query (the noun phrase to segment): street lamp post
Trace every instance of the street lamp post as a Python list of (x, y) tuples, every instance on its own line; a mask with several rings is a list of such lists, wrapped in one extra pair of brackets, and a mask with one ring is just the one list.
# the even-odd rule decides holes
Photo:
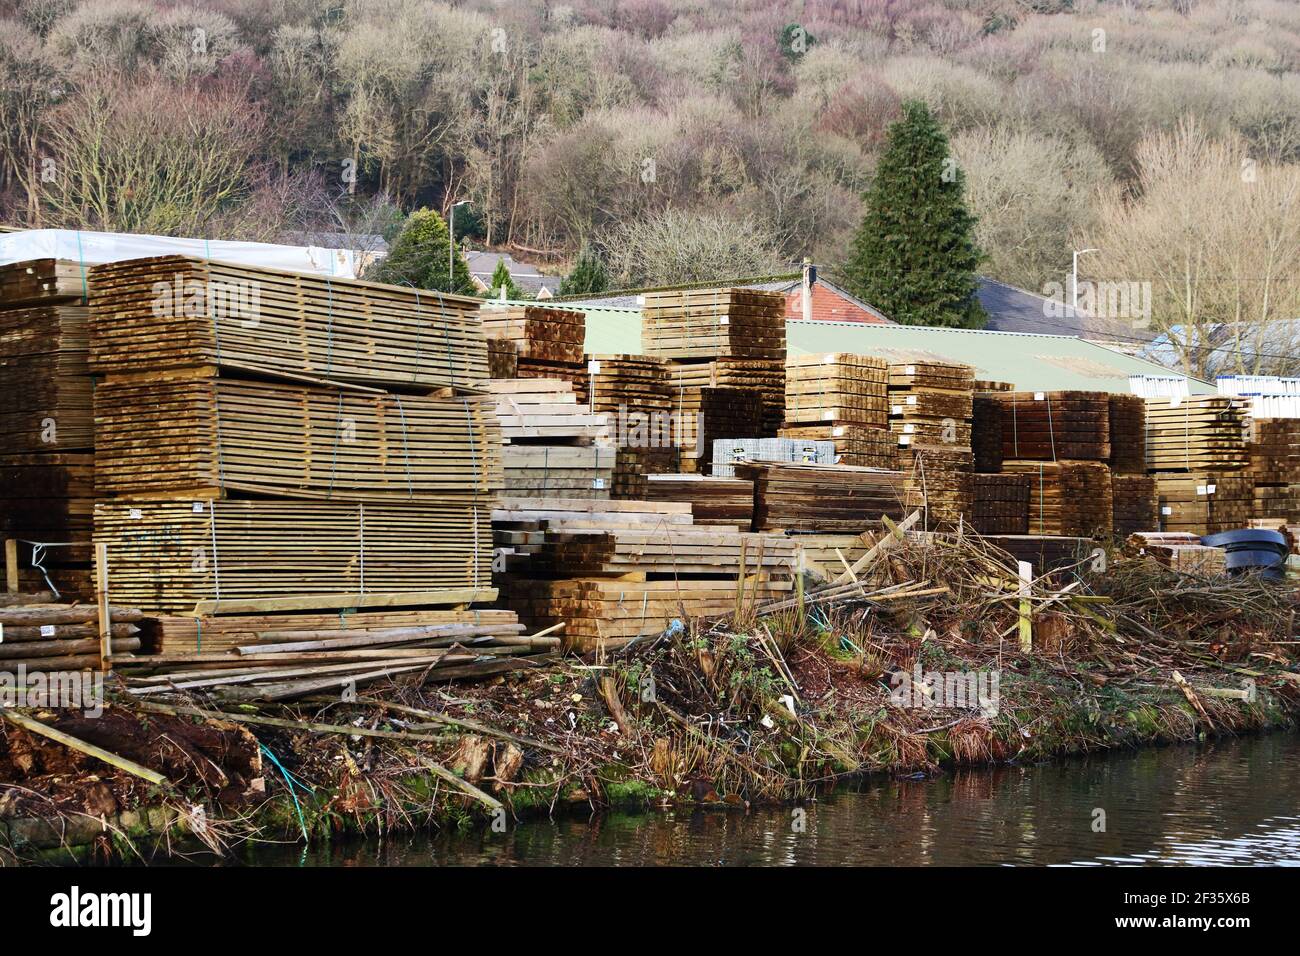
[(454, 255), (455, 251), (454, 238), (454, 219), (456, 209), (461, 206), (472, 205), (471, 201), (460, 201), (452, 205), (450, 209), (449, 220), (449, 291), (454, 291)]
[(1077, 312), (1077, 303), (1078, 297), (1077, 293), (1078, 279), (1078, 262), (1079, 256), (1088, 253), (1099, 251), (1098, 249), (1092, 248), (1073, 251), (1072, 286), (1071, 306), (1073, 311)]

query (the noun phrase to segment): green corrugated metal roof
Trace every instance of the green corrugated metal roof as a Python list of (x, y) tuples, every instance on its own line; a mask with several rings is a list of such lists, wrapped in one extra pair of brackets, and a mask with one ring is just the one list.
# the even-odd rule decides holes
[[(1071, 336), (857, 323), (813, 322), (794, 320), (787, 323), (788, 350), (793, 355), (827, 352), (846, 352), (879, 356), (892, 361), (923, 360), (960, 362), (973, 365), (978, 379), (1012, 382), (1020, 390), (1083, 390), (1128, 393), (1130, 375), (1169, 375), (1176, 374), (1164, 366)], [(641, 310), (632, 308), (578, 307), (587, 314), (586, 352), (593, 354), (641, 353)], [(1208, 383), (1189, 380), (1191, 394), (1210, 394), (1216, 390)], [(574, 308), (563, 303), (543, 300), (534, 304), (557, 308)]]

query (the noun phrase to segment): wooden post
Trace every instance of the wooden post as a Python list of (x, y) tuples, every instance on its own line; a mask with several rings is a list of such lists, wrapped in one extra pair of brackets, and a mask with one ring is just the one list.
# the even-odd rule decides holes
[(17, 539), (10, 538), (5, 540), (4, 547), (6, 582), (6, 590), (10, 593), (19, 593), (18, 543)]
[(1033, 573), (1033, 567), (1030, 562), (1018, 561), (1018, 571), (1020, 583), (1019, 590), (1021, 597), (1019, 605), (1019, 646), (1021, 651), (1029, 653), (1032, 649), (1032, 604), (1030, 598), (1030, 591)]
[(103, 542), (96, 542), (95, 548), (96, 597), (98, 608), (98, 620), (100, 643), (100, 670), (107, 675), (111, 670), (111, 622), (109, 609), (107, 563), (107, 545)]

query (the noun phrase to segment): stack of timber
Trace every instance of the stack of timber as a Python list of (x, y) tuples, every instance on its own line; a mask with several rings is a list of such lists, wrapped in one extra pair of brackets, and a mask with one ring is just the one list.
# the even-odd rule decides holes
[(993, 535), (985, 536), (984, 542), (1005, 552), (1017, 561), (1030, 563), (1034, 575), (1040, 575), (1057, 570), (1077, 568), (1096, 549), (1096, 543), (1089, 537), (1053, 536), (1032, 534), (1025, 535)]
[(786, 363), (785, 422), (780, 432), (781, 437), (805, 440), (834, 441), (838, 463), (863, 467), (894, 468), (896, 444), (888, 430), (887, 386), (888, 366), (884, 360), (873, 357), (843, 353), (827, 353), (792, 357)]
[(971, 445), (975, 472), (995, 473), (1001, 470), (1003, 455), (1002, 408), (997, 396), (986, 392), (975, 392), (972, 401)]
[[(100, 669), (103, 646), (98, 606), (94, 604), (52, 603), (53, 595), (46, 592), (39, 594), (8, 593), (0, 596), (0, 630), (4, 634), (0, 646), (0, 671), (14, 673), (21, 667), (28, 672), (64, 671)], [(140, 648), (139, 624), (145, 617), (140, 610), (109, 605), (108, 610), (110, 666), (114, 666)]]
[(777, 462), (748, 462), (735, 465), (737, 477), (754, 481), (754, 528), (760, 531), (777, 530), (795, 532), (859, 532), (881, 525), (882, 518), (900, 519), (904, 516), (906, 495), (903, 476), (901, 472), (842, 465), (824, 465)]
[(1024, 460), (1003, 462), (1003, 472), (1030, 475), (1029, 528), (1031, 534), (1088, 538), (1110, 538), (1113, 526), (1113, 492), (1109, 467), (1102, 461), (1065, 460), (1057, 461)]
[(1058, 392), (1021, 392), (993, 393), (1001, 406), (1001, 452), (1004, 459), (1048, 461), (1069, 460), (1109, 461), (1111, 454), (1110, 425), (1110, 396), (1103, 392), (1062, 391)]
[(585, 313), (571, 309), (551, 308), (538, 305), (504, 306), (490, 302), (483, 304), (480, 311), (484, 333), (488, 338), (512, 341), (515, 349), (515, 376), (523, 378), (561, 378), (579, 388), (585, 371), (584, 348), (586, 322)]
[(674, 394), (687, 388), (714, 387), (738, 388), (756, 391), (762, 396), (763, 409), (762, 430), (764, 438), (775, 435), (783, 420), (785, 396), (785, 363), (783, 359), (743, 359), (721, 358), (712, 361), (694, 362), (683, 360), (674, 361), (669, 364), (670, 388)]
[(1253, 482), (1242, 474), (1230, 472), (1198, 472), (1193, 474), (1165, 473), (1156, 475), (1159, 512), (1159, 530), (1206, 535), (1248, 527), (1254, 505)]
[(303, 613), (222, 616), (164, 617), (147, 622), (161, 653), (138, 656), (120, 667), (130, 693), (141, 696), (180, 692), (203, 693), (234, 700), (284, 700), (309, 694), (358, 687), (375, 681), (406, 676), (432, 680), (484, 677), (541, 665), (560, 644), (559, 637), (525, 635), (514, 612), (489, 609), (462, 610), (394, 609), (385, 611), (327, 615)]
[(734, 477), (705, 476), (694, 474), (656, 474), (647, 477), (645, 498), (652, 501), (686, 502), (690, 504), (694, 524), (728, 526), (745, 530), (751, 529), (753, 517), (754, 501), (752, 481)]
[(1109, 437), (1111, 448), (1109, 463), (1114, 475), (1142, 475), (1146, 473), (1146, 400), (1136, 395), (1110, 394), (1109, 399)]
[(733, 438), (716, 440), (713, 445), (712, 460), (712, 474), (721, 477), (734, 477), (734, 463), (756, 460), (828, 464), (836, 464), (836, 450), (834, 442), (784, 438), (770, 438), (748, 439)]
[(1226, 573), (1226, 552), (1222, 549), (1203, 545), (1198, 534), (1187, 532), (1134, 532), (1126, 538), (1125, 552), (1132, 556), (1146, 556), (1169, 568), (1184, 573), (1205, 575), (1209, 576)]
[(1279, 519), (1285, 522), (1300, 521), (1300, 419), (1270, 419), (1261, 418), (1250, 421), (1250, 440), (1247, 446), (1248, 464), (1246, 472), (1255, 483), (1253, 517), (1261, 519)]
[(416, 391), (439, 388), (474, 389), (488, 378), (487, 346), (478, 314), (480, 300), (403, 287), (171, 256), (103, 264), (90, 269), (91, 307), (91, 369), (109, 375), (205, 366), (298, 379), (325, 380)]
[(528, 378), (511, 380), (492, 380), (485, 385), (496, 401), (496, 412), (506, 444), (502, 450), (504, 470), (504, 494), (519, 497), (609, 498), (613, 489), (617, 459), (616, 448), (606, 440), (609, 431), (605, 416), (593, 414), (588, 405), (578, 403), (572, 382), (555, 379)]
[(93, 508), (93, 386), (88, 361), (88, 312), (84, 296), (84, 277), (77, 264), (45, 259), (0, 266), (0, 536), (17, 541), (21, 586), (32, 588), (54, 585), (61, 596), (93, 597), (90, 567), (90, 515)]
[(971, 480), (973, 472), (973, 456), (969, 446), (924, 444), (909, 444), (899, 449), (898, 454), (901, 470), (905, 478), (908, 509), (924, 508), (926, 528), (931, 530), (942, 527), (954, 527), (960, 525), (971, 506)]
[(646, 354), (676, 360), (754, 359), (784, 361), (786, 356), (785, 299), (781, 293), (742, 289), (704, 289), (646, 293), (643, 309), (643, 348)]
[(682, 389), (674, 398), (674, 442), (677, 452), (677, 471), (684, 473), (709, 473), (712, 465), (712, 449), (716, 441), (761, 437), (763, 429), (762, 394), (748, 389), (713, 387)]
[(1137, 532), (1150, 531), (1158, 527), (1157, 513), (1158, 505), (1156, 479), (1152, 476), (1112, 473), (1113, 502), (1113, 532), (1118, 537), (1126, 537)]
[(489, 374), (490, 379), (512, 379), (518, 377), (518, 346), (513, 340), (494, 338), (487, 338), (488, 348)]
[(510, 444), (503, 449), (505, 465), (503, 493), (510, 496), (608, 499), (614, 488), (618, 450), (608, 444), (580, 445), (556, 445)]
[(935, 362), (891, 363), (888, 367), (889, 426), (901, 448), (911, 445), (944, 445), (970, 448), (973, 407), (973, 370), (969, 365)]
[(514, 586), (511, 573), (537, 573), (538, 568), (532, 556), (540, 554), (548, 528), (591, 530), (622, 528), (657, 530), (672, 527), (689, 527), (692, 523), (691, 507), (686, 503), (666, 501), (596, 500), (572, 498), (502, 497), (492, 512), (495, 580), (508, 587)]
[(96, 485), (101, 494), (130, 496), (167, 493), (208, 499), (229, 492), (349, 499), (408, 498), (463, 492), (490, 495), (501, 486), (500, 429), (492, 402), (482, 397), (425, 397), (279, 383), (165, 373), (158, 379), (104, 382), (96, 388)]
[(1149, 472), (1187, 472), (1237, 470), (1247, 465), (1247, 406), (1244, 400), (1227, 396), (1203, 395), (1174, 399), (1146, 399), (1146, 465)]
[(632, 355), (589, 355), (587, 370), (577, 394), (579, 402), (589, 405), (593, 413), (604, 418), (606, 434), (617, 450), (614, 469), (612, 497), (636, 500), (645, 496), (645, 476), (672, 470), (677, 461), (672, 414), (673, 407), (667, 365), (662, 359)]
[(1028, 517), (1031, 476), (1024, 474), (975, 473), (970, 476), (971, 484), (970, 523), (979, 534), (1023, 535), (1028, 533)]

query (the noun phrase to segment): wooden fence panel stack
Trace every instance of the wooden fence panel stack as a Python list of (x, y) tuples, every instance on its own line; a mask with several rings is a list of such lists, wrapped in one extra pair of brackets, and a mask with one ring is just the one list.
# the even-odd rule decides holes
[(1028, 533), (1028, 516), (1031, 476), (1021, 474), (973, 473), (971, 477), (970, 523), (979, 534), (1023, 535)]
[(455, 604), (492, 599), (490, 504), (502, 486), (499, 428), (486, 401), (473, 394), (487, 379), (487, 350), (475, 299), (170, 256), (100, 265), (90, 270), (90, 369), (106, 378), (96, 393), (96, 425), (107, 436), (97, 493), (95, 536), (107, 545), (109, 594), (146, 611), (239, 613), (348, 607)]
[(1152, 531), (1158, 527), (1158, 505), (1156, 479), (1150, 476), (1112, 473), (1114, 535), (1126, 537), (1137, 532)]
[(1248, 461), (1247, 474), (1255, 482), (1253, 518), (1293, 522), (1300, 520), (1300, 419), (1260, 419), (1251, 420), (1250, 440), (1247, 446)]
[(1109, 467), (1102, 461), (1065, 460), (1050, 461), (1005, 461), (1003, 470), (1009, 473), (1030, 475), (1029, 526), (1030, 534), (1109, 539), (1113, 526), (1113, 491)]
[(784, 438), (835, 442), (838, 463), (863, 467), (896, 468), (896, 442), (889, 431), (887, 381), (889, 367), (883, 359), (846, 353), (829, 353), (792, 357), (786, 363), (785, 422), (779, 433)]
[(907, 495), (901, 472), (842, 465), (822, 465), (779, 462), (750, 462), (735, 464), (736, 476), (754, 482), (754, 529), (762, 531), (816, 532), (820, 531), (860, 533), (880, 525), (882, 516), (897, 520), (905, 516)]
[(93, 385), (88, 363), (88, 318), (82, 272), (77, 264), (45, 259), (0, 266), (0, 537), (19, 540), (20, 587), (41, 590), (52, 584), (64, 596), (92, 598), (90, 537), (93, 506)]

